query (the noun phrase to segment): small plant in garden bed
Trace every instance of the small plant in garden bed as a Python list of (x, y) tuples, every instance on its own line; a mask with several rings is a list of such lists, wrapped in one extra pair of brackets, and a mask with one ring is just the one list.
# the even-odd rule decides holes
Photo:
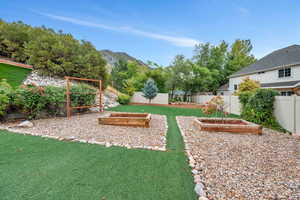
[(208, 115), (212, 115), (214, 114), (220, 116), (222, 118), (226, 117), (229, 114), (224, 110), (226, 109), (226, 105), (224, 99), (220, 96), (216, 96), (211, 99), (211, 100), (206, 103), (203, 109), (203, 113)]

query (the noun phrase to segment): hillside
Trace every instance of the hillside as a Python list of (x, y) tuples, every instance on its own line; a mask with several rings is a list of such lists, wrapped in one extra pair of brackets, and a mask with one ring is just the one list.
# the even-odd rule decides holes
[[(133, 57), (124, 52), (114, 52), (110, 50), (100, 50), (100, 52), (105, 60), (106, 60), (110, 68), (116, 65), (120, 60), (125, 61), (133, 61), (138, 63), (143, 66), (147, 66), (144, 62)], [(111, 71), (111, 69), (107, 69), (110, 71)]]

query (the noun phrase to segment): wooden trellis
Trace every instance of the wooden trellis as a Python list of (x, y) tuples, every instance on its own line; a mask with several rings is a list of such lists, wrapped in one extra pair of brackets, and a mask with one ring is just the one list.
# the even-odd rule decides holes
[[(90, 79), (73, 77), (65, 76), (66, 84), (66, 99), (67, 105), (66, 103), (67, 117), (69, 118), (71, 117), (71, 113), (73, 109), (81, 109), (86, 108), (99, 107), (99, 112), (101, 112), (103, 111), (102, 102), (102, 80)], [(72, 80), (84, 81), (93, 82), (98, 82), (99, 84), (99, 104), (92, 105), (88, 105), (72, 107), (71, 103), (71, 99), (70, 94), (71, 96), (70, 86), (71, 88), (70, 81)], [(84, 94), (93, 94), (97, 95), (97, 91), (96, 93), (81, 93)]]

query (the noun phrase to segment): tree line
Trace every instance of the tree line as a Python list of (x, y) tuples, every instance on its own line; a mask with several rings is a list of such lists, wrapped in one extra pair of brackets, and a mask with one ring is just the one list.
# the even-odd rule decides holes
[(101, 54), (90, 42), (83, 40), (77, 40), (70, 34), (44, 27), (33, 27), (22, 22), (14, 22), (10, 23), (0, 20), (0, 56), (8, 57), (16, 61), (31, 64), (41, 75), (60, 76), (72, 76), (98, 79), (102, 79), (105, 84), (110, 84), (117, 89), (124, 93), (131, 95), (136, 91), (141, 91), (145, 82), (149, 79), (154, 80), (157, 86), (159, 92), (169, 92), (173, 94), (175, 90), (182, 90), (185, 94), (201, 92), (215, 92), (220, 86), (228, 81), (228, 76), (244, 67), (253, 63), (257, 59), (251, 54), (252, 46), (250, 40), (236, 40), (231, 45), (227, 42), (223, 41), (216, 45), (208, 43), (199, 44), (195, 46), (193, 58), (187, 58), (182, 55), (177, 55), (169, 66), (161, 66), (153, 62), (147, 62), (148, 67), (139, 64), (135, 62), (121, 60), (114, 66), (110, 75), (107, 74), (106, 63)]
[(244, 67), (248, 66), (256, 61), (255, 57), (251, 54), (252, 46), (250, 40), (237, 40), (230, 45), (224, 41), (217, 45), (213, 45), (209, 43), (200, 44), (195, 46), (193, 57), (189, 59), (182, 55), (176, 55), (170, 66), (164, 67), (160, 66), (152, 62), (148, 62), (149, 68), (144, 67), (132, 62), (119, 62), (116, 67), (113, 68), (111, 78), (113, 85), (119, 90), (130, 95), (134, 93), (134, 91), (141, 91), (145, 82), (150, 78), (155, 81), (160, 92), (170, 92), (171, 96), (173, 96), (174, 91), (179, 90), (184, 91), (185, 96), (189, 93), (193, 94), (199, 92), (211, 92), (215, 93), (220, 86), (228, 82), (228, 76)]

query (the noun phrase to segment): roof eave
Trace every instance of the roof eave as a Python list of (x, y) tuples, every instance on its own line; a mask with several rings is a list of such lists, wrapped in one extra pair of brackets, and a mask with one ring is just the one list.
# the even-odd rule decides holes
[(251, 72), (239, 74), (234, 75), (234, 74), (229, 76), (229, 78), (233, 78), (242, 76), (254, 74), (260, 72), (266, 71), (270, 71), (282, 68), (295, 66), (300, 65), (300, 61), (299, 63), (295, 63), (291, 64), (278, 66), (271, 68), (270, 68), (263, 70), (258, 70)]
[(300, 86), (300, 82), (298, 83), (294, 84), (296, 85), (288, 86), (282, 86), (268, 87), (263, 87), (261, 88), (265, 88), (280, 89), (280, 88), (285, 89), (296, 88)]

